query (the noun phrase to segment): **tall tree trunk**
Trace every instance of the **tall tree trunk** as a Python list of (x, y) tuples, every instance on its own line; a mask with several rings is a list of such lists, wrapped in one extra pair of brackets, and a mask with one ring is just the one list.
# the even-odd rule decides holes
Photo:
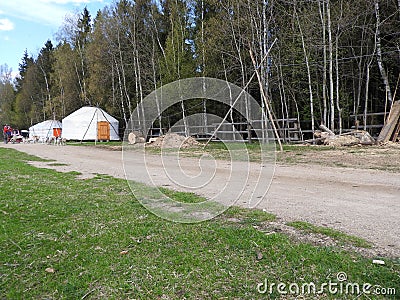
[[(238, 39), (238, 35), (234, 27), (235, 23), (233, 18), (236, 16), (231, 16), (230, 22), (231, 21), (230, 25), (233, 39), (233, 43), (235, 47), (236, 52), (238, 61), (239, 61), (240, 66), (242, 85), (243, 89), (246, 85), (246, 78), (245, 67), (242, 55), (242, 47), (241, 49), (242, 43)], [(250, 113), (249, 109), (247, 93), (245, 93), (245, 104), (246, 121), (247, 123), (250, 119)]]
[(235, 127), (233, 124), (234, 123), (233, 112), (234, 111), (233, 107), (234, 103), (233, 102), (233, 98), (232, 93), (231, 86), (228, 80), (226, 66), (224, 57), (222, 54), (222, 59), (224, 70), (225, 80), (227, 83), (227, 85), (229, 93), (229, 100), (230, 108), (229, 112), (230, 122), (232, 123), (233, 133), (234, 131), (233, 138), (235, 140), (236, 140), (236, 136)]
[[(44, 80), (45, 78), (46, 90), (46, 97), (48, 102), (50, 106), (50, 111), (53, 118), (54, 120), (55, 118), (55, 111), (52, 104), (51, 95), (48, 81), (46, 72), (45, 71), (42, 66), (39, 65), (39, 67), (43, 74)], [(44, 105), (43, 110), (45, 110), (45, 102)]]
[[(268, 116), (270, 120), (276, 137), (280, 148), (280, 151), (283, 152), (283, 147), (281, 141), (280, 136), (277, 129), (271, 108), (267, 98), (267, 95), (265, 91), (263, 86), (262, 81), (259, 70), (258, 70), (256, 62), (252, 51), (250, 47), (250, 54), (254, 69), (258, 79), (260, 90), (260, 91), (262, 98), (263, 102), (264, 101)], [(268, 55), (269, 51), (265, 54)]]
[[(363, 60), (362, 57), (360, 57), (360, 59), (357, 65), (358, 65), (358, 82), (357, 91), (356, 100), (354, 103), (354, 107), (353, 112), (355, 116), (355, 120), (357, 121), (359, 108), (360, 108), (361, 100), (361, 94), (362, 84), (364, 73), (364, 69), (362, 65)], [(362, 46), (361, 49), (361, 54), (360, 56), (362, 56)]]
[[(268, 6), (272, 6), (271, 2), (267, 0), (262, 1), (262, 41), (261, 45), (262, 49), (260, 57), (264, 57), (267, 53), (268, 52), (268, 48), (269, 38), (268, 39), (269, 29), (267, 17), (267, 10)], [(262, 64), (261, 73), (261, 77), (263, 81), (263, 85), (265, 86), (265, 90), (268, 91), (269, 87), (268, 86), (268, 77), (267, 75), (270, 61), (266, 61)]]
[(125, 124), (125, 128), (128, 128), (128, 120), (127, 116), (126, 111), (124, 100), (124, 96), (123, 85), (121, 77), (121, 75), (117, 61), (117, 60), (114, 56), (114, 61), (118, 78), (118, 83), (120, 95), (120, 103), (122, 110), (123, 117)]
[(376, 26), (376, 45), (377, 57), (377, 61), (381, 76), (384, 82), (386, 94), (388, 100), (390, 105), (391, 105), (393, 100), (392, 96), (389, 82), (387, 74), (385, 69), (383, 65), (382, 56), (381, 44), (380, 29), (380, 15), (379, 0), (375, 0), (375, 4)]
[[(281, 97), (282, 113), (282, 118), (288, 120), (289, 118), (289, 114), (288, 105), (285, 87), (283, 77), (282, 65), (280, 64), (279, 63), (278, 70), (278, 85), (280, 86), (279, 90), (280, 90)], [(288, 130), (288, 137), (290, 141), (290, 133)], [(287, 123), (287, 127), (285, 128), (289, 129), (289, 123)]]
[[(154, 89), (156, 92), (157, 88), (157, 84), (156, 65), (155, 53), (156, 47), (155, 43), (156, 45), (154, 34), (152, 34), (152, 46), (153, 44), (152, 51), (152, 63), (153, 79), (153, 83)], [(157, 108), (158, 118), (159, 125), (160, 131), (160, 135), (164, 134), (163, 133), (162, 124), (162, 115), (160, 103), (160, 99), (158, 99), (158, 93), (155, 93), (155, 100)]]
[(61, 119), (65, 117), (66, 115), (66, 111), (65, 96), (65, 92), (63, 84), (62, 79), (59, 73), (58, 74), (58, 79), (60, 90), (61, 113), (60, 117)]
[(368, 109), (369, 95), (369, 91), (370, 73), (370, 64), (368, 64), (366, 72), (366, 78), (365, 95), (365, 99), (363, 115), (363, 126), (364, 132), (367, 128), (367, 115)]
[[(135, 101), (136, 99), (135, 107), (138, 108), (140, 101), (140, 89), (138, 67), (137, 53), (137, 49), (138, 45), (137, 46), (136, 29), (136, 22), (135, 19), (132, 23), (133, 27), (133, 30), (131, 30), (131, 36), (130, 41), (132, 49), (131, 51), (132, 55), (133, 64), (132, 68), (134, 72), (135, 88)], [(139, 109), (136, 109), (137, 117), (139, 122), (139, 126), (144, 129), (146, 125), (145, 124), (141, 122), (143, 121), (141, 117), (144, 117), (143, 111), (139, 111)], [(133, 107), (131, 106), (131, 102), (129, 99), (129, 103), (128, 106), (130, 111), (132, 111)], [(144, 132), (142, 133), (145, 135), (148, 133)], [(129, 97), (128, 93), (126, 97)], [(125, 85), (125, 80), (124, 82), (124, 87)]]
[[(204, 28), (204, 0), (201, 0), (201, 45), (202, 49), (201, 54), (202, 52), (202, 76), (205, 77), (206, 75), (205, 51)], [(202, 101), (203, 107), (203, 121), (205, 133), (207, 132), (208, 121), (207, 118), (207, 99), (204, 98)], [(205, 80), (203, 80), (203, 87), (202, 85), (203, 91), (203, 95), (205, 95), (206, 91)]]
[[(178, 42), (178, 47), (180, 47), (178, 57), (177, 56), (178, 75), (179, 81), (181, 78), (181, 59), (180, 54), (183, 54), (185, 51), (185, 39), (184, 32), (185, 34), (185, 29), (181, 22), (179, 22), (180, 26), (180, 31), (181, 35), (180, 40), (180, 45)], [(185, 136), (188, 137), (190, 136), (190, 132), (187, 121), (186, 114), (185, 105), (181, 95), (180, 94), (181, 99), (181, 103), (182, 115), (184, 126), (185, 132)], [(181, 89), (180, 82), (179, 83), (179, 89)], [(176, 4), (178, 8), (177, 0)]]
[(322, 0), (322, 4), (321, 5), (321, 1), (318, 1), (320, 17), (322, 26), (322, 32), (323, 54), (323, 69), (322, 73), (323, 77), (322, 82), (322, 93), (323, 105), (322, 122), (325, 126), (327, 123), (327, 100), (326, 96), (327, 86), (327, 59), (326, 34), (325, 5), (325, 0)]
[(340, 87), (339, 74), (339, 61), (338, 54), (339, 42), (340, 28), (343, 12), (343, 1), (341, 0), (340, 3), (340, 16), (338, 22), (336, 35), (335, 46), (335, 53), (336, 73), (336, 107), (338, 111), (339, 135), (340, 134), (342, 133), (342, 109), (340, 103), (340, 90), (339, 85)]
[(339, 68), (338, 49), (338, 37), (337, 35), (336, 42), (335, 52), (336, 72), (336, 107), (338, 111), (338, 116), (339, 130), (339, 134), (343, 133), (342, 132), (342, 109), (340, 103), (340, 99), (339, 86), (340, 82), (339, 77)]
[(76, 62), (74, 62), (75, 72), (78, 80), (79, 88), (80, 86), (81, 97), (83, 101), (81, 102), (85, 103), (85, 98), (84, 100), (85, 94), (85, 89), (82, 83), (82, 81), (80, 77), (78, 67)]
[(370, 70), (372, 63), (374, 59), (375, 53), (377, 49), (377, 32), (375, 32), (374, 45), (374, 49), (372, 54), (371, 57), (370, 57), (366, 67), (366, 74), (365, 93), (365, 100), (363, 114), (363, 127), (365, 131), (367, 128), (367, 117), (369, 98), (369, 92), (370, 74)]
[(398, 0), (398, 15), (400, 21), (400, 0)]
[(308, 82), (309, 96), (310, 105), (311, 123), (312, 131), (314, 135), (315, 126), (314, 107), (313, 93), (312, 88), (311, 72), (310, 69), (308, 54), (307, 51), (305, 44), (304, 37), (298, 16), (297, 9), (295, 8), (296, 9), (295, 13), (300, 33), (301, 40), (307, 71)]
[(366, 42), (366, 38), (368, 37), (366, 27), (367, 27), (367, 23), (366, 19), (367, 17), (365, 15), (361, 33), (361, 38), (359, 42), (359, 52), (356, 51), (353, 46), (351, 47), (352, 51), (352, 55), (357, 59), (357, 67), (358, 67), (356, 76), (358, 81), (356, 89), (354, 83), (354, 99), (357, 99), (353, 103), (353, 113), (355, 116), (355, 121), (358, 121), (358, 117), (361, 106), (361, 102), (363, 85), (366, 67), (367, 63), (364, 57), (364, 45)]
[(80, 42), (78, 42), (78, 52), (80, 60), (81, 76), (80, 76), (78, 70), (77, 72), (78, 80), (80, 81), (81, 91), (83, 99), (84, 102), (89, 104), (90, 105), (91, 105), (91, 101), (87, 96), (86, 79), (85, 64), (84, 57), (83, 48)]
[[(136, 47), (136, 53), (135, 57), (137, 69), (137, 74), (138, 78), (137, 79), (139, 90), (139, 95), (138, 104), (142, 102), (143, 100), (143, 91), (142, 82), (141, 69), (140, 65), (139, 54)], [(142, 121), (144, 125), (146, 121), (144, 107), (143, 105), (141, 106), (142, 110)], [(144, 126), (146, 126), (145, 124)]]
[(327, 0), (326, 12), (327, 14), (327, 20), (328, 40), (329, 62), (329, 89), (330, 111), (330, 127), (331, 131), (334, 131), (335, 127), (335, 109), (334, 90), (333, 69), (333, 43), (332, 36), (331, 21), (331, 17), (330, 0)]

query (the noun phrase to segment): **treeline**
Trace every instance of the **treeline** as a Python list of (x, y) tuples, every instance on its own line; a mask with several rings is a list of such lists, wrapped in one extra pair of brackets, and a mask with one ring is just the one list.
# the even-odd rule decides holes
[[(256, 67), (260, 71), (260, 78), (276, 118), (298, 118), (307, 129), (315, 128), (321, 123), (336, 131), (351, 127), (357, 118), (364, 125), (367, 113), (387, 111), (396, 95), (400, 70), (400, 1), (394, 0), (255, 0), (120, 0), (100, 11), (93, 18), (86, 9), (74, 18), (67, 18), (57, 34), (57, 45), (48, 40), (35, 58), (25, 52), (19, 68), (19, 77), (12, 83), (9, 71), (4, 65), (1, 70), (0, 101), (0, 120), (24, 128), (48, 118), (61, 119), (83, 105), (98, 105), (120, 119), (122, 127), (129, 121), (131, 112), (144, 97), (156, 88), (178, 79), (203, 76), (223, 79), (243, 87), (260, 102), (260, 89), (257, 77), (253, 76)], [(175, 107), (176, 112), (182, 109), (189, 113), (213, 110), (213, 103), (192, 101)], [(249, 50), (254, 54), (256, 62), (254, 67)]]

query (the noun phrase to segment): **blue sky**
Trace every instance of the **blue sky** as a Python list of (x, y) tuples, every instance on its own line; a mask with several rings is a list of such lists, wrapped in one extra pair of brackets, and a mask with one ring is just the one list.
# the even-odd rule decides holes
[(66, 16), (82, 12), (86, 5), (93, 19), (97, 11), (112, 3), (112, 0), (0, 0), (0, 65), (7, 64), (10, 69), (11, 67), (15, 75), (18, 71), (18, 66), (26, 48), (29, 55), (36, 57), (39, 51), (48, 39), (52, 40), (54, 46), (56, 44), (55, 33), (60, 29)]

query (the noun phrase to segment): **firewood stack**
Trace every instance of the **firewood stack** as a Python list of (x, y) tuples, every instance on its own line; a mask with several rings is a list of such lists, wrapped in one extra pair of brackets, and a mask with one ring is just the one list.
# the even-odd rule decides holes
[(378, 143), (385, 143), (390, 141), (395, 142), (399, 141), (400, 125), (400, 100), (393, 102), (389, 115), (384, 126), (381, 131), (379, 136), (377, 140)]

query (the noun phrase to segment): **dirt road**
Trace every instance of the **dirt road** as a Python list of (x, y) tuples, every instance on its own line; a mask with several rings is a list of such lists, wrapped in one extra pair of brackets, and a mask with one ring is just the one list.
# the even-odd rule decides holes
[[(264, 208), (285, 221), (293, 221), (302, 220), (318, 225), (327, 226), (354, 235), (361, 237), (377, 245), (378, 249), (382, 249), (382, 254), (389, 253), (400, 258), (400, 174), (383, 171), (346, 168), (337, 168), (309, 165), (277, 165), (275, 171), (267, 170), (267, 176), (274, 176), (268, 192), (261, 200), (263, 190), (260, 195), (254, 195), (262, 201), (256, 207)], [(29, 144), (1, 145), (3, 147), (8, 147), (47, 159), (51, 159), (68, 166), (52, 167), (60, 171), (80, 171), (83, 177), (89, 177), (96, 173), (105, 174), (120, 178), (125, 178), (121, 152), (88, 147), (69, 146), (59, 147), (49, 145)], [(140, 182), (149, 183), (149, 177), (155, 184), (175, 187), (171, 180), (171, 174), (164, 174), (165, 167), (158, 156), (147, 156), (149, 164), (145, 166), (142, 161), (130, 155), (124, 159), (129, 160), (128, 171), (130, 178)], [(209, 198), (216, 197), (232, 197), (229, 193), (222, 194), (217, 187), (226, 185), (228, 179), (235, 185), (241, 183), (247, 175), (249, 180), (247, 185), (251, 185), (253, 179), (250, 171), (243, 164), (243, 169), (232, 178), (223, 175), (201, 193)], [(193, 158), (178, 161), (178, 165), (173, 165), (169, 167), (173, 174), (174, 168), (183, 167), (190, 177), (199, 180), (196, 176), (200, 169), (198, 160)], [(230, 162), (216, 161), (217, 173), (225, 174), (231, 166)], [(246, 202), (246, 189), (237, 204), (248, 206)], [(250, 169), (260, 167), (252, 163)], [(208, 163), (204, 161), (202, 167), (207, 167)], [(180, 184), (178, 188), (183, 189), (184, 185)], [(242, 168), (238, 164), (235, 168)]]

